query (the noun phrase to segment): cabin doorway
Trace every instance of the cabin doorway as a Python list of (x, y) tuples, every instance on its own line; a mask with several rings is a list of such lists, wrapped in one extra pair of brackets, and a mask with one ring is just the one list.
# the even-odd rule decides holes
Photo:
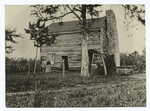
[[(68, 69), (68, 56), (62, 56), (62, 60), (64, 60), (65, 70), (66, 72)], [(62, 63), (62, 65), (63, 65), (63, 64)]]

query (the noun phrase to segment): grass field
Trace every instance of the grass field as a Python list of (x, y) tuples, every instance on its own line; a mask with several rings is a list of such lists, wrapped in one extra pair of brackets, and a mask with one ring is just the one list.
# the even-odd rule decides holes
[[(62, 79), (62, 74), (58, 72), (59, 73), (47, 74), (39, 73), (36, 77), (30, 76), (28, 76), (24, 74), (12, 74), (6, 75), (6, 107), (146, 107), (146, 74), (138, 74), (127, 76), (104, 76), (94, 75), (87, 78), (84, 78), (80, 77), (80, 73), (76, 72), (67, 72), (64, 79)], [(38, 92), (34, 94), (34, 93), (29, 94), (29, 93), (24, 94), (26, 95), (17, 94), (13, 95), (9, 95), (10, 93), (34, 91), (35, 85), (35, 81), (37, 81), (38, 79), (38, 87), (37, 85)], [(40, 91), (45, 91), (43, 92)]]

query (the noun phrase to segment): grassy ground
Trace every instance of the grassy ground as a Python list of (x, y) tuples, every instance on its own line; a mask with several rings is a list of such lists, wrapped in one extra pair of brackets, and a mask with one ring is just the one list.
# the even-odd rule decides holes
[[(35, 77), (30, 76), (30, 77), (23, 75), (14, 75), (14, 74), (6, 76), (6, 92), (11, 92), (30, 91), (34, 90), (34, 86), (35, 80), (39, 80), (40, 81), (38, 85), (38, 90), (42, 91), (45, 90), (45, 92), (33, 94), (19, 95), (6, 95), (6, 106), (9, 107), (146, 107), (146, 79), (145, 74), (137, 74), (129, 76), (102, 76), (94, 75), (88, 78), (84, 78), (80, 77), (79, 73), (71, 73), (67, 72), (65, 77), (66, 78), (62, 79), (61, 73), (49, 74), (39, 74)], [(52, 91), (54, 90), (58, 90), (61, 89), (63, 90), (60, 92), (49, 92), (48, 90)]]

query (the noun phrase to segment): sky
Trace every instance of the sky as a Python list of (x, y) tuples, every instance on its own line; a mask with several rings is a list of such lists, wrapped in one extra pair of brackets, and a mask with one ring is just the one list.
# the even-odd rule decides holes
[[(29, 21), (33, 22), (35, 19), (34, 17), (30, 15), (31, 11), (31, 8), (28, 6), (30, 5), (9, 5), (5, 6), (5, 28), (11, 28), (9, 29), (17, 28), (17, 32), (23, 34), (24, 38), (22, 39), (14, 39), (18, 42), (17, 44), (13, 44), (15, 50), (14, 52), (10, 54), (6, 54), (6, 56), (16, 58), (24, 57), (25, 58), (34, 58), (35, 56), (36, 49), (34, 46), (33, 41), (30, 40), (30, 35), (25, 33), (24, 30), (24, 28), (28, 28)], [(143, 49), (145, 48), (145, 26), (144, 26), (139, 22), (135, 20), (134, 20), (130, 26), (136, 25), (134, 26), (136, 27), (131, 28), (127, 31), (124, 25), (124, 9), (122, 6), (118, 5), (103, 5), (103, 7), (98, 10), (102, 10), (102, 13), (101, 11), (100, 16), (105, 16), (105, 10), (112, 9), (114, 10), (116, 16), (118, 33), (119, 40), (119, 44), (120, 52), (126, 53), (130, 53), (134, 51), (138, 51), (141, 55)], [(63, 18), (63, 21), (69, 21), (77, 19), (72, 16), (74, 15), (69, 15), (71, 16), (65, 16), (67, 17)], [(40, 51), (38, 51), (38, 59), (40, 56)], [(52, 22), (48, 22), (47, 25), (48, 25)]]

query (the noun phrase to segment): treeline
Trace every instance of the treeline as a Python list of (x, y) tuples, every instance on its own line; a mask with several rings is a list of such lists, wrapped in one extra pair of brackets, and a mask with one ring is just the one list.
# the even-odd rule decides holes
[(144, 48), (143, 52), (144, 53), (140, 55), (137, 51), (134, 51), (134, 52), (130, 54), (122, 53), (120, 55), (120, 62), (122, 67), (133, 68), (138, 71), (141, 72), (145, 71), (146, 69), (146, 52)]
[[(31, 59), (21, 58), (16, 58), (18, 59), (14, 58), (5, 57), (5, 67), (6, 73), (11, 73), (24, 72), (28, 72), (29, 64), (30, 66), (30, 72), (33, 72), (34, 70), (35, 59)], [(38, 59), (36, 64), (37, 64), (36, 72), (37, 71), (38, 72), (42, 70), (41, 67), (41, 63), (39, 59)]]

